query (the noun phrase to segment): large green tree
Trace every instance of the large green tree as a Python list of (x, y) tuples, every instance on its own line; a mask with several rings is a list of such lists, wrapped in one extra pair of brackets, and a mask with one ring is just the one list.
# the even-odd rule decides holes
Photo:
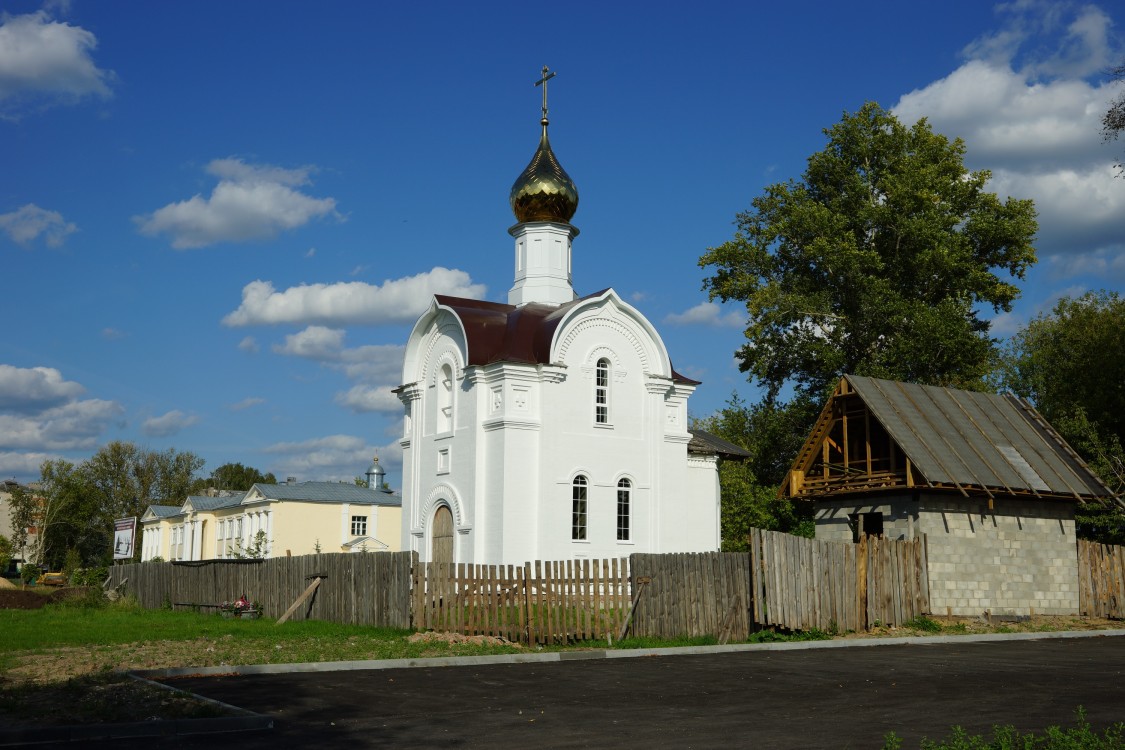
[[(1099, 291), (1078, 297), (1061, 299), (1050, 313), (1038, 316), (1016, 334), (1005, 349), (999, 385), (1029, 400), (1116, 493), (1125, 493), (1125, 315), (1125, 300), (1116, 292)], [(1089, 507), (1079, 510), (1079, 531), (1085, 536), (1116, 544), (1125, 543), (1125, 520), (1120, 505), (1101, 508)]]
[[(203, 460), (194, 454), (175, 450), (155, 451), (140, 448), (129, 442), (114, 441), (102, 447), (91, 457), (77, 466), (65, 460), (47, 460), (40, 466), (40, 481), (28, 491), (20, 489), (12, 494), (12, 522), (18, 547), (26, 541), (26, 528), (36, 528), (33, 561), (59, 569), (70, 550), (75, 550), (84, 565), (102, 564), (109, 558), (114, 518), (141, 516), (148, 505), (160, 502), (177, 505), (183, 501)], [(133, 548), (139, 554), (139, 544)]]
[(827, 146), (810, 157), (802, 178), (768, 186), (737, 219), (735, 238), (704, 253), (699, 264), (713, 274), (703, 282), (712, 299), (744, 302), (748, 315), (746, 342), (735, 355), (749, 379), (765, 389), (764, 401), (751, 407), (735, 399), (704, 426), (749, 450), (753, 457), (744, 464), (723, 467), (723, 544), (735, 549), (748, 525), (798, 531), (808, 526), (800, 511), (776, 499), (776, 490), (833, 385), (846, 373), (946, 386), (984, 388), (998, 355), (981, 309), (1008, 310), (1020, 292), (1015, 283), (1037, 259), (1032, 243), (1037, 229), (1033, 204), (1029, 200), (1001, 199), (985, 189), (990, 173), (966, 169), (964, 142), (934, 133), (925, 119), (908, 128), (877, 104), (869, 103), (825, 131)]
[(925, 119), (908, 128), (878, 105), (870, 102), (825, 131), (828, 145), (810, 157), (802, 178), (768, 186), (737, 219), (735, 238), (704, 253), (699, 264), (713, 273), (703, 284), (712, 298), (744, 302), (748, 313), (747, 342), (737, 353), (741, 368), (775, 400), (786, 388), (819, 401), (842, 374), (848, 373), (959, 387), (981, 387), (994, 365), (995, 353), (988, 322), (980, 317), (981, 307), (1007, 311), (1020, 292), (1010, 277), (1020, 279), (1037, 258), (1032, 243), (1038, 226), (1030, 200), (1002, 199), (984, 189), (991, 174), (964, 167), (965, 144), (933, 132)]
[(751, 454), (745, 461), (725, 460), (720, 465), (722, 550), (743, 551), (747, 549), (750, 528), (759, 528), (811, 536), (814, 530), (807, 505), (797, 505), (787, 498), (778, 497), (777, 489), (805, 437), (805, 424), (815, 406), (807, 401), (784, 404), (766, 402), (748, 405), (734, 393), (726, 406), (714, 415), (695, 421), (694, 425), (746, 449)]
[[(1103, 118), (1103, 135), (1107, 141), (1116, 140), (1121, 133), (1125, 131), (1125, 93), (1121, 93), (1112, 101)], [(1125, 62), (1109, 70), (1110, 78), (1119, 85), (1125, 83)], [(1125, 158), (1118, 162), (1118, 168), (1125, 169)]]
[(102, 558), (108, 548), (109, 530), (98, 526), (90, 520), (96, 516), (91, 496), (87, 491), (79, 468), (63, 459), (45, 461), (40, 468), (40, 480), (29, 488), (18, 487), (13, 490), (11, 502), (11, 522), (14, 529), (13, 540), (17, 547), (23, 548), (30, 543), (29, 561), (59, 570), (69, 550), (77, 550), (79, 555), (91, 560)]
[(263, 483), (276, 484), (276, 477), (271, 473), (263, 473), (253, 467), (245, 466), (240, 463), (227, 463), (216, 468), (207, 479), (198, 480), (192, 491), (197, 492), (207, 489), (247, 491), (256, 483)]

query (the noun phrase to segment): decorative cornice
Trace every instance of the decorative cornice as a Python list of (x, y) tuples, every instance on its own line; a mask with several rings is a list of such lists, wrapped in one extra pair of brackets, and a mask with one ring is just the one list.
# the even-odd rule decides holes
[(567, 377), (567, 369), (566, 365), (558, 364), (552, 364), (550, 365), (540, 365), (538, 368), (541, 379), (543, 383), (560, 383), (565, 381)]
[(607, 328), (619, 334), (628, 341), (640, 360), (642, 371), (647, 372), (651, 370), (648, 354), (633, 329), (617, 320), (591, 316), (577, 321), (570, 325), (563, 340), (559, 344), (557, 350), (557, 359), (565, 360), (568, 350), (582, 333), (590, 329)]
[(404, 405), (408, 405), (413, 401), (420, 400), (424, 389), (417, 382), (405, 384), (394, 390), (399, 399)]
[(485, 432), (489, 432), (504, 429), (509, 429), (531, 431), (539, 431), (542, 426), (540, 420), (524, 419), (515, 419), (508, 417), (502, 417), (487, 420), (482, 423), (482, 428)]

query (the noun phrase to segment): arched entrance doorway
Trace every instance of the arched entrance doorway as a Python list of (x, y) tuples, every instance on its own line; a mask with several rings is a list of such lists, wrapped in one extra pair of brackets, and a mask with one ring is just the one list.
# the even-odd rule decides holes
[(442, 505), (436, 510), (433, 521), (431, 562), (442, 564), (452, 564), (454, 548), (454, 530), (452, 513), (448, 506)]

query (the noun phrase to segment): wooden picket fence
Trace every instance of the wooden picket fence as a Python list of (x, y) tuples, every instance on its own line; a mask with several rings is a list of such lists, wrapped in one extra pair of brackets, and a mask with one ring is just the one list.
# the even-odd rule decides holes
[(538, 561), (518, 566), (418, 563), (414, 566), (412, 586), (412, 624), (415, 629), (501, 637), (514, 642), (544, 644), (617, 637), (630, 606), (629, 566), (627, 559)]
[(221, 602), (232, 601), (244, 594), (262, 605), (264, 617), (279, 618), (318, 577), (322, 581), (315, 591), (289, 618), (293, 620), (314, 619), (343, 623), (401, 628), (410, 628), (410, 587), (412, 567), (416, 552), (359, 554), (336, 553), (255, 560), (214, 560), (168, 563), (138, 563), (113, 566), (110, 570), (110, 586), (115, 587), (127, 579), (124, 591), (137, 597), (139, 604), (148, 608), (167, 606), (214, 611)]
[(1100, 544), (1078, 539), (1079, 599), (1080, 613), (1088, 616), (1120, 619), (1125, 618), (1125, 547)]
[[(219, 560), (121, 565), (111, 568), (111, 587), (128, 580), (126, 589), (145, 607), (173, 606), (212, 609), (243, 594), (262, 603), (265, 617), (278, 618), (317, 580), (319, 585), (289, 618), (504, 637), (512, 642), (547, 644), (620, 637), (622, 633), (669, 638), (714, 635), (721, 641), (744, 639), (760, 627), (862, 631), (876, 624), (896, 625), (929, 611), (924, 539), (907, 542), (870, 539), (858, 545), (823, 542), (752, 529), (750, 553), (636, 554), (627, 559), (536, 561), (519, 566), (418, 563), (417, 553), (327, 554), (257, 560)], [(1086, 570), (1106, 571), (1082, 589), (1103, 611), (1120, 613), (1123, 600), (1121, 555), (1086, 564)]]

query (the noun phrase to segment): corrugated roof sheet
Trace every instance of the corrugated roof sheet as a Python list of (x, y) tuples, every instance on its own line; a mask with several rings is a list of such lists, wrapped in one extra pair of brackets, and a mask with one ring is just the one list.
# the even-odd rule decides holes
[(1112, 494), (1067, 448), (1032, 407), (1013, 396), (981, 393), (848, 375), (849, 383), (894, 440), (926, 479), (935, 483), (1100, 497)]
[(739, 446), (703, 430), (695, 429), (690, 429), (691, 439), (688, 445), (688, 453), (711, 455), (716, 454), (725, 458), (741, 459), (749, 457), (750, 453)]
[(271, 499), (326, 503), (344, 503), (395, 506), (401, 505), (402, 501), (401, 496), (348, 483), (310, 481), (293, 484), (258, 484), (254, 485), (266, 498)]
[(179, 515), (181, 514), (181, 506), (154, 505), (150, 505), (147, 510), (153, 514), (156, 518), (167, 518)]
[(246, 496), (247, 492), (240, 492), (232, 495), (215, 497), (207, 496), (188, 496), (187, 503), (191, 504), (192, 508), (198, 511), (210, 511), (239, 505)]

